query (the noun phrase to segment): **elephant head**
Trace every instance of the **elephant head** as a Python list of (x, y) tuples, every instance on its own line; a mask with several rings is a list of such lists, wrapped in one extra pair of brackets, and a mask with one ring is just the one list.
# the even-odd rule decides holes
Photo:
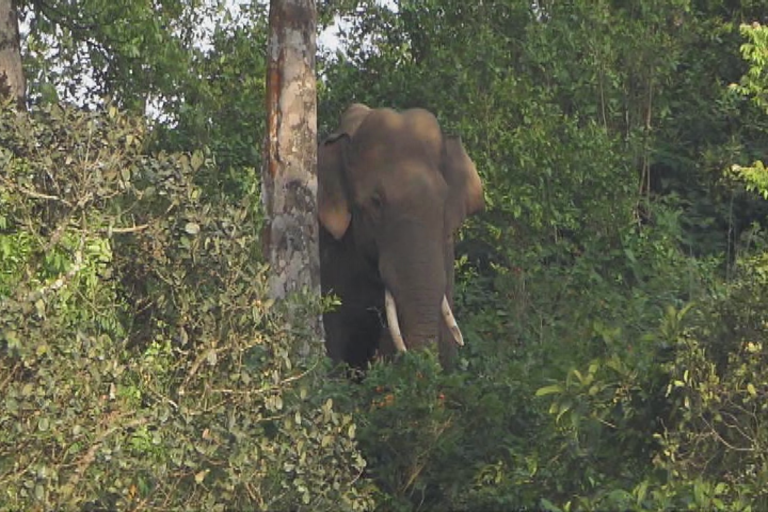
[[(389, 109), (371, 109), (361, 104), (353, 104), (342, 116), (339, 130), (321, 142), (318, 152), (318, 210), (321, 227), (321, 267), (335, 267), (323, 272), (325, 290), (340, 292), (341, 300), (367, 302), (372, 295), (379, 298), (359, 310), (384, 305), (392, 346), (399, 351), (417, 347), (447, 332), (454, 343), (464, 344), (451, 310), (453, 278), (453, 235), (467, 216), (484, 207), (482, 185), (474, 164), (465, 151), (460, 138), (444, 136), (435, 117), (424, 109), (415, 109), (399, 112)], [(339, 329), (354, 328), (355, 318), (341, 318)], [(358, 268), (355, 282), (341, 283)], [(332, 248), (322, 249), (322, 234)], [(336, 335), (326, 326), (328, 338)], [(348, 335), (349, 340), (355, 340), (355, 332)], [(359, 268), (369, 269), (368, 275)]]

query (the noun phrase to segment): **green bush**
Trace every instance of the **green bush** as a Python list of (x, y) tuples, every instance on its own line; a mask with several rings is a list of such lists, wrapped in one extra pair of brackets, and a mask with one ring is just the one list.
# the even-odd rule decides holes
[[(145, 127), (111, 108), (104, 112), (88, 112), (52, 107), (29, 117), (5, 108), (0, 115), (0, 467), (0, 510), (71, 509), (87, 507), (199, 510), (368, 510), (372, 505), (371, 493), (361, 475), (366, 464), (356, 445), (355, 424), (349, 414), (340, 413), (325, 392), (321, 345), (309, 333), (286, 321), (282, 306), (266, 299), (266, 266), (259, 261), (258, 220), (252, 200), (228, 201), (216, 193), (214, 163), (210, 154), (147, 154), (144, 149)], [(321, 311), (315, 299), (297, 297), (296, 305), (309, 316)], [(243, 177), (253, 193), (254, 173)]]
[(526, 507), (536, 503), (538, 498), (533, 475), (537, 473), (538, 453), (537, 419), (543, 418), (532, 404), (533, 392), (525, 382), (518, 381), (520, 367), (514, 360), (508, 364), (510, 379), (493, 381), (498, 375), (459, 371), (447, 373), (441, 370), (435, 350), (405, 354), (394, 364), (374, 364), (362, 384), (349, 388), (342, 385), (338, 398), (355, 417), (361, 448), (369, 464), (367, 474), (378, 490), (378, 510), (477, 510)]
[(703, 305), (686, 325), (676, 321), (666, 327), (675, 344), (675, 357), (666, 366), (670, 379), (666, 392), (675, 413), (668, 425), (658, 436), (663, 449), (654, 462), (668, 474), (670, 482), (666, 488), (676, 496), (692, 500), (703, 508), (723, 510), (761, 510), (768, 507), (768, 345), (768, 283), (764, 255), (743, 262), (741, 274), (728, 288), (724, 294)]

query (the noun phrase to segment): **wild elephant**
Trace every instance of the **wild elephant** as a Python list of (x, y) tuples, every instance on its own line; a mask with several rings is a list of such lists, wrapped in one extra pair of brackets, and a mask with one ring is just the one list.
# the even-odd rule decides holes
[(412, 109), (401, 112), (386, 108), (371, 109), (361, 104), (353, 104), (342, 115), (339, 129), (321, 142), (318, 151), (318, 207), (320, 227), (321, 281), (323, 294), (334, 293), (341, 298), (341, 307), (324, 315), (328, 354), (331, 358), (361, 368), (378, 352), (385, 355), (416, 348), (434, 340), (438, 340), (441, 360), (445, 366), (452, 358), (457, 345), (463, 345), (462, 336), (451, 311), (453, 304), (454, 234), (467, 216), (484, 209), (482, 184), (474, 164), (465, 151), (459, 137), (445, 137), (434, 115), (423, 109)]

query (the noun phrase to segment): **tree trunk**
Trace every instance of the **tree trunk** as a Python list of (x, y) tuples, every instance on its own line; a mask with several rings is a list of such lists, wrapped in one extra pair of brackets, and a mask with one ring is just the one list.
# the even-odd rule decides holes
[[(292, 292), (306, 290), (319, 296), (320, 292), (318, 234), (318, 225), (316, 209), (317, 180), (316, 169), (317, 147), (316, 81), (315, 75), (316, 31), (316, 6), (314, 0), (271, 0), (269, 17), (270, 35), (268, 48), (266, 161), (263, 172), (263, 199), (269, 223), (264, 237), (265, 249), (272, 267), (270, 287), (272, 297), (280, 299)], [(319, 319), (315, 330), (321, 333)]]
[(15, 2), (11, 0), (0, 0), (0, 98), (14, 97), (20, 110), (25, 108), (25, 94), (26, 86), (22, 68), (20, 49), (20, 36)]

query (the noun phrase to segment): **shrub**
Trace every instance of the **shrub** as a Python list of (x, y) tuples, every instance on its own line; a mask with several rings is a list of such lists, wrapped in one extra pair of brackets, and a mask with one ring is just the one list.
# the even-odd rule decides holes
[[(144, 125), (111, 109), (92, 113), (53, 106), (30, 117), (5, 108), (0, 115), (0, 414), (0, 509), (73, 509), (86, 507), (221, 510), (363, 510), (372, 507), (371, 492), (360, 478), (365, 463), (355, 443), (355, 423), (325, 395), (319, 341), (285, 318), (283, 305), (266, 300), (266, 266), (258, 260), (258, 220), (252, 198), (229, 198), (218, 193), (211, 154), (146, 154)], [(320, 305), (305, 296), (293, 299), (304, 314), (318, 314)], [(256, 180), (252, 171), (242, 177), (252, 193)]]

